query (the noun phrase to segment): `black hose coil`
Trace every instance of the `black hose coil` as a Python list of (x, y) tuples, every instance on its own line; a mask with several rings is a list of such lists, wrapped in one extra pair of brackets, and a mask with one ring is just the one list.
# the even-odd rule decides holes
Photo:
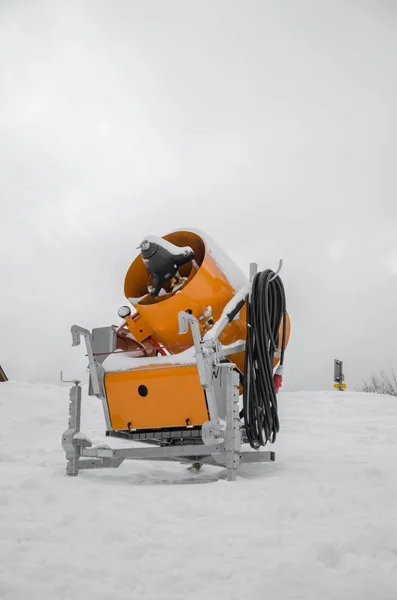
[[(279, 422), (277, 398), (273, 377), (273, 363), (275, 354), (280, 347), (280, 366), (283, 366), (286, 335), (286, 302), (284, 286), (279, 276), (269, 269), (256, 274), (253, 280), (250, 298), (247, 298), (247, 332), (243, 392), (243, 410), (245, 431), (249, 442), (252, 448), (257, 449), (268, 442), (274, 443), (280, 426)], [(284, 323), (281, 344), (281, 348), (279, 344), (280, 325)]]

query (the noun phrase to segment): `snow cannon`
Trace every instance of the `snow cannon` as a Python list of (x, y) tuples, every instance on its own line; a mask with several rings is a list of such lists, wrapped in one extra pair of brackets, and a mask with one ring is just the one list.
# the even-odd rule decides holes
[[(78, 382), (72, 389), (69, 428), (62, 438), (68, 463), (67, 473), (75, 476), (81, 468), (117, 467), (126, 458), (173, 460), (192, 462), (198, 470), (204, 464), (216, 464), (226, 467), (228, 479), (234, 479), (241, 462), (275, 460), (275, 453), (261, 448), (275, 442), (279, 428), (277, 393), (282, 384), (284, 357), (290, 334), (290, 320), (287, 312), (284, 287), (279, 274), (283, 261), (275, 271), (268, 269), (259, 272), (255, 263), (251, 264), (249, 274), (245, 274), (208, 234), (192, 229), (184, 229), (158, 237), (152, 235), (142, 238), (137, 248), (139, 252), (128, 269), (124, 283), (124, 293), (129, 303), (117, 311), (123, 323), (94, 329), (90, 332), (76, 325), (72, 327), (73, 346), (79, 344), (82, 336), (86, 343), (90, 377), (89, 393), (102, 399), (107, 434), (145, 443), (144, 447), (115, 450), (103, 445), (95, 448), (79, 431), (79, 415), (81, 400)], [(244, 444), (256, 450), (244, 450)]]

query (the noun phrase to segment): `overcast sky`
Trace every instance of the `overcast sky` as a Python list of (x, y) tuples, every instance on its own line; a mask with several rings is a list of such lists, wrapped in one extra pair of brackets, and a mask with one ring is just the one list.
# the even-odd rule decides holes
[(68, 377), (85, 376), (84, 349), (71, 348), (70, 326), (74, 323), (90, 328), (120, 322), (116, 309), (125, 302), (123, 292), (124, 276), (142, 238), (147, 234), (162, 235), (182, 226), (205, 229), (248, 273), (249, 261), (258, 261), (260, 269), (275, 268), (281, 256), (286, 262), (282, 273), (292, 322), (291, 342), (286, 356), (285, 389), (331, 389), (334, 358), (344, 359), (347, 384), (352, 389), (373, 371), (397, 365), (397, 185), (396, 181), (397, 97), (397, 3), (392, 0), (355, 1), (179, 0), (61, 0), (0, 0), (0, 363), (10, 378), (38, 381), (57, 380), (62, 368)]

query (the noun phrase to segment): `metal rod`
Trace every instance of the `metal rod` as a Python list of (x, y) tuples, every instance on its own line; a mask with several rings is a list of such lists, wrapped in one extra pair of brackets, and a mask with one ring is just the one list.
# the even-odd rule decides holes
[(72, 383), (76, 385), (78, 385), (82, 382), (81, 381), (76, 379), (74, 380), (67, 380), (63, 379), (63, 371), (61, 371), (60, 374), (60, 378), (61, 382), (66, 383)]
[(275, 279), (278, 276), (282, 269), (283, 265), (283, 259), (281, 259), (280, 258), (278, 267), (277, 269), (273, 276), (271, 277), (269, 281), (271, 281)]
[(147, 448), (134, 448), (112, 449), (90, 448), (83, 448), (81, 451), (81, 457), (103, 458), (146, 459), (152, 459), (164, 457), (203, 456), (221, 452), (222, 443), (217, 444), (197, 446), (198, 445), (168, 446), (162, 446)]

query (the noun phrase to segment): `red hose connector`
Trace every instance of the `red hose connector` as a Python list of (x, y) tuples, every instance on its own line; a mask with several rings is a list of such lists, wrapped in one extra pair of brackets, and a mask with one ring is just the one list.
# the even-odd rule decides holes
[(275, 374), (274, 375), (274, 380), (273, 378), (276, 395), (278, 393), (280, 388), (282, 387), (283, 371), (283, 366), (279, 366), (277, 369)]

